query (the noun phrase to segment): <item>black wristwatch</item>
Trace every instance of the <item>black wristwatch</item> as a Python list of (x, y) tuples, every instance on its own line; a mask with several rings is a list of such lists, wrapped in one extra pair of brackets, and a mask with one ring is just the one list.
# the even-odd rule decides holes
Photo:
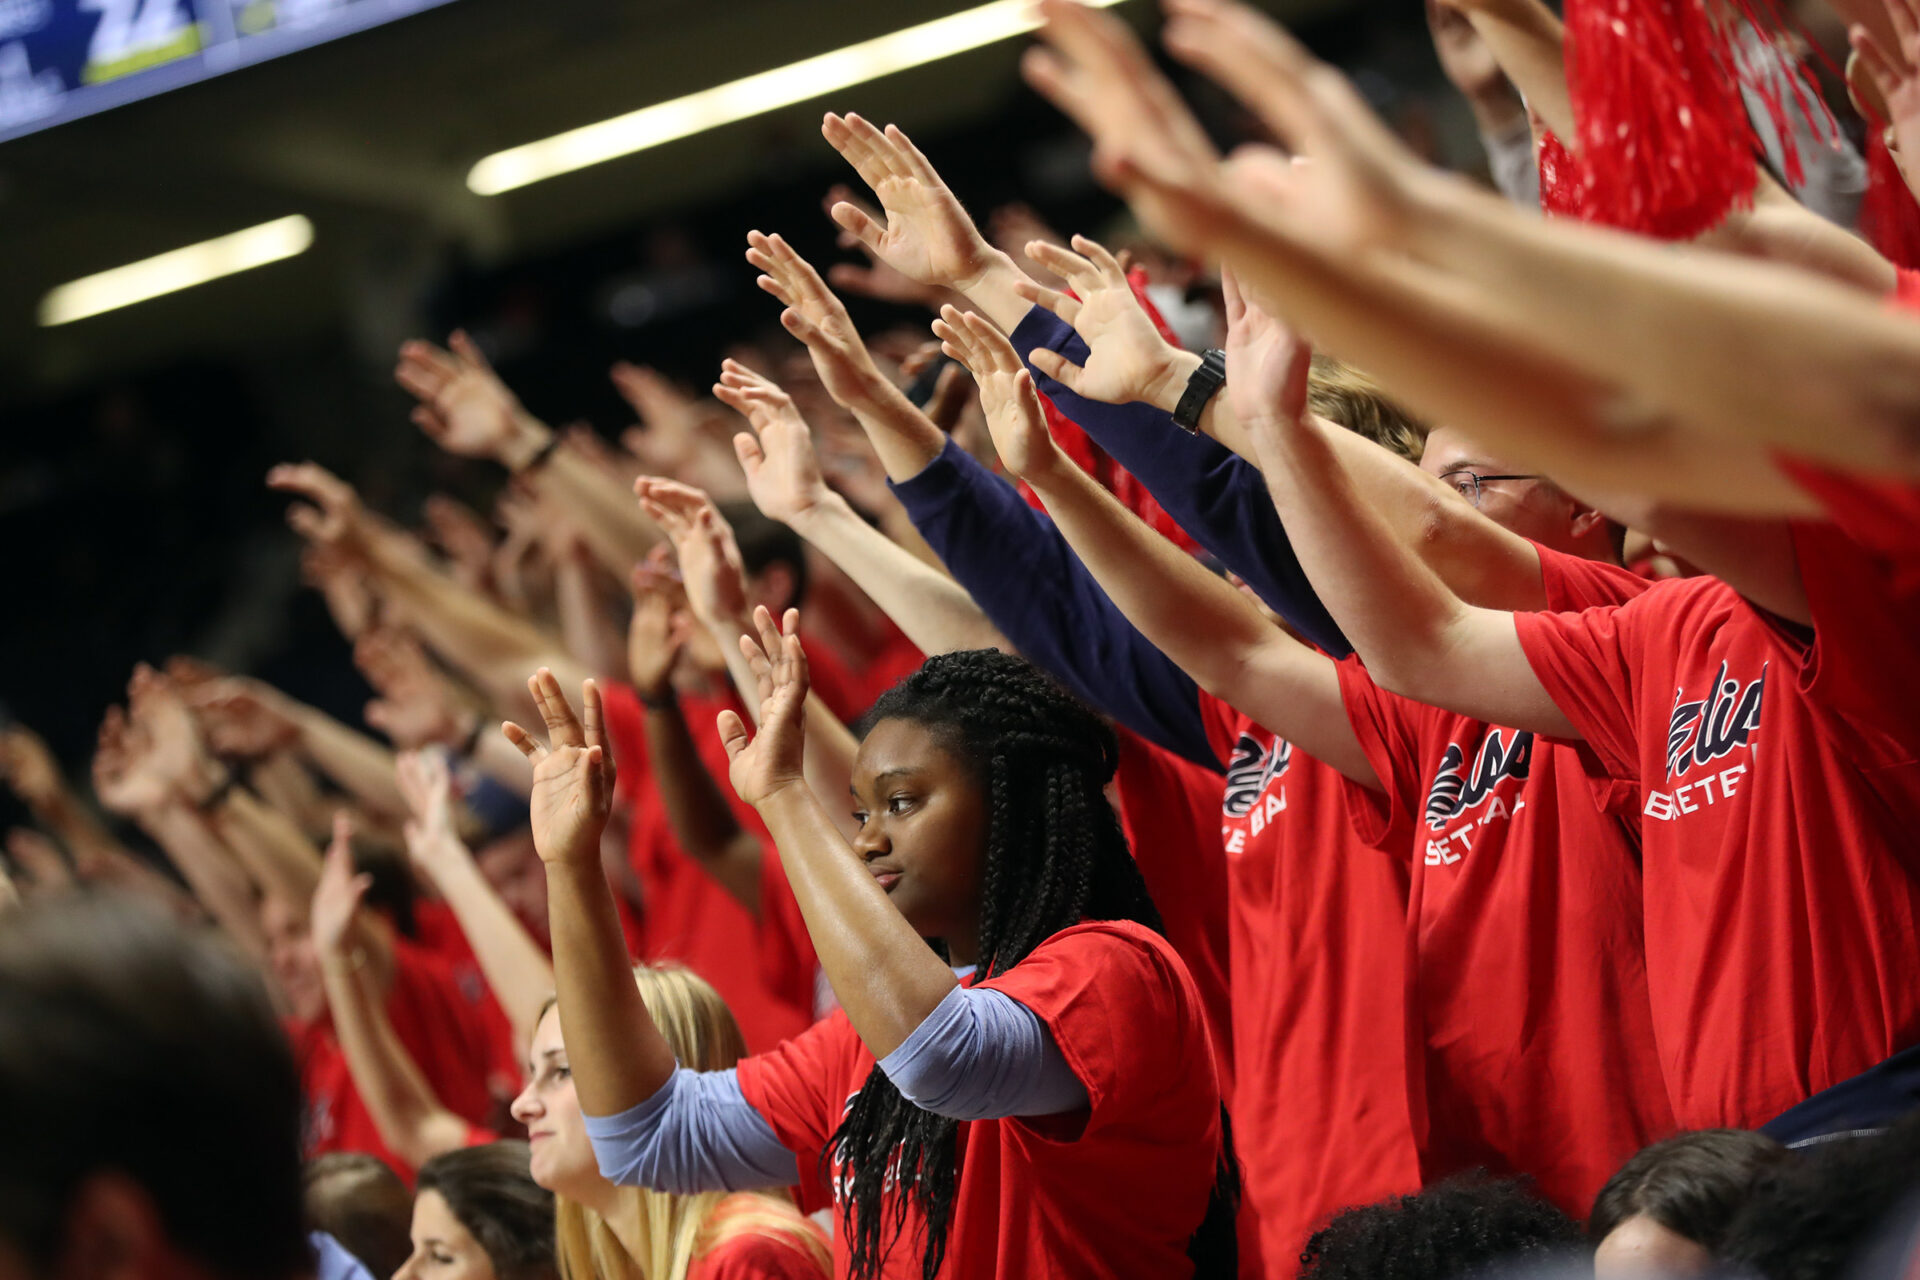
[(1203, 353), (1202, 364), (1191, 374), (1186, 388), (1172, 415), (1174, 422), (1190, 434), (1197, 434), (1201, 416), (1207, 404), (1226, 383), (1226, 367), (1224, 350), (1210, 349)]

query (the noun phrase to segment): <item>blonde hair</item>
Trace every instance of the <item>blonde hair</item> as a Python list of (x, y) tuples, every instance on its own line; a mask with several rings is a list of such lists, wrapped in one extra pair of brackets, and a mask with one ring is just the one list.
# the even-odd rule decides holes
[[(683, 1280), (693, 1259), (736, 1237), (750, 1234), (779, 1236), (816, 1262), (824, 1275), (830, 1268), (830, 1256), (820, 1232), (782, 1192), (710, 1192), (679, 1196), (638, 1187), (620, 1187), (616, 1211), (641, 1244), (638, 1256), (628, 1252), (603, 1215), (563, 1196), (556, 1196), (556, 1255), (562, 1280)], [(726, 1070), (747, 1055), (744, 1040), (734, 1016), (713, 986), (680, 966), (641, 966), (633, 972), (648, 1012), (684, 1067), (700, 1071)], [(539, 1014), (542, 1020), (556, 1002), (550, 998)]]
[(1370, 440), (1417, 464), (1421, 458), (1430, 428), (1384, 394), (1381, 388), (1367, 375), (1330, 356), (1318, 352), (1312, 357), (1308, 386), (1308, 407), (1313, 413)]

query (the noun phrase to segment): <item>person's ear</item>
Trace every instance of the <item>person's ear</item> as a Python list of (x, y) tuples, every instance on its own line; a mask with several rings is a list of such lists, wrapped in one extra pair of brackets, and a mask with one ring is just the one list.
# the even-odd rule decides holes
[(1575, 540), (1583, 539), (1605, 531), (1607, 526), (1611, 523), (1610, 519), (1595, 508), (1572, 501), (1571, 530)]
[(104, 1171), (84, 1178), (72, 1197), (66, 1213), (65, 1234), (53, 1273), (57, 1280), (168, 1280), (185, 1272), (172, 1246), (150, 1193), (124, 1174)]

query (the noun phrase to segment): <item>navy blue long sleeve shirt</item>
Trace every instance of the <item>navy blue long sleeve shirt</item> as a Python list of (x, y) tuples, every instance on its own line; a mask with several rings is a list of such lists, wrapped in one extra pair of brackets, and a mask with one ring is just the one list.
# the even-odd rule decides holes
[(1209, 738), (1195, 682), (1133, 626), (1101, 587), (1048, 516), (1034, 509), (1012, 488), (949, 440), (940, 456), (914, 477), (892, 486), (918, 530), (999, 630), (1026, 656), (1086, 702), (1142, 738), (1216, 772), (1225, 768)]
[(1115, 405), (1083, 398), (1031, 366), (1031, 351), (1045, 346), (1077, 365), (1085, 365), (1091, 351), (1071, 326), (1043, 307), (1034, 306), (1009, 336), (1040, 390), (1101, 449), (1144, 484), (1156, 501), (1187, 533), (1313, 644), (1338, 659), (1353, 650), (1315, 592), (1296, 556), (1259, 470), (1214, 440), (1183, 431), (1164, 410), (1143, 402)]

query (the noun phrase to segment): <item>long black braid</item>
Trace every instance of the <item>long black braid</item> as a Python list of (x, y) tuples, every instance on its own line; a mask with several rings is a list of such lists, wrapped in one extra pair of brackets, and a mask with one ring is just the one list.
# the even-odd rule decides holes
[[(890, 718), (916, 723), (936, 732), (947, 749), (974, 771), (987, 796), (989, 820), (983, 874), (980, 949), (982, 979), (1012, 968), (1048, 937), (1083, 920), (1128, 920), (1165, 934), (1162, 922), (1103, 789), (1118, 765), (1118, 740), (1110, 727), (1031, 664), (995, 649), (936, 655), (880, 698), (865, 719), (868, 726)], [(944, 1260), (957, 1188), (956, 1122), (907, 1102), (876, 1064), (822, 1155), (823, 1166), (844, 1165), (844, 1230), (855, 1280), (872, 1280), (905, 1227), (909, 1198), (926, 1218), (923, 1280), (933, 1280)], [(1220, 1167), (1208, 1212), (1188, 1248), (1199, 1277), (1230, 1277), (1237, 1271), (1234, 1217), (1240, 1195), (1237, 1166), (1223, 1108)], [(881, 1212), (887, 1182), (905, 1184), (891, 1214)]]

